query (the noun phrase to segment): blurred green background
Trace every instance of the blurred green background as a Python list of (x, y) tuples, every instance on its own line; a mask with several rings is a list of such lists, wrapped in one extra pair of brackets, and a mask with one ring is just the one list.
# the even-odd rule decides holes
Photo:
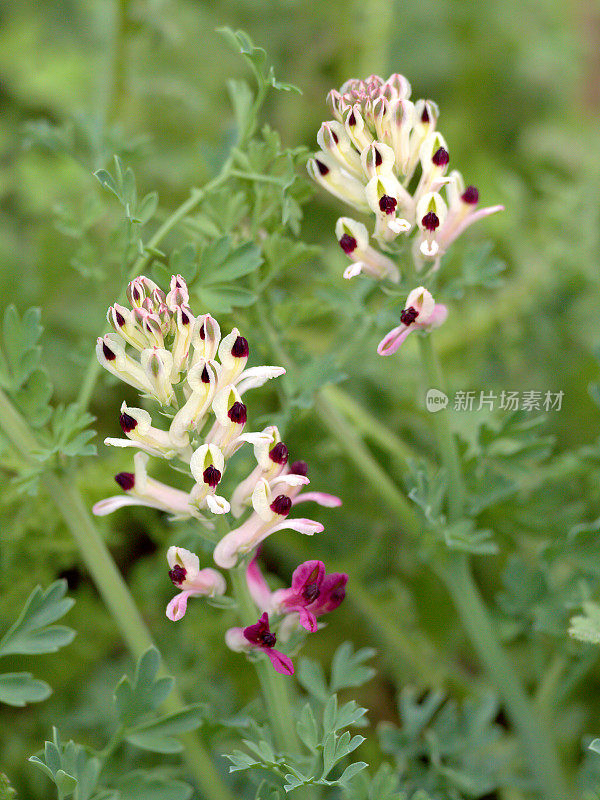
[[(270, 55), (278, 77), (302, 88), (302, 96), (280, 92), (270, 97), (264, 118), (279, 131), (286, 146), (314, 146), (319, 124), (328, 117), (325, 95), (349, 77), (401, 72), (411, 80), (414, 96), (435, 98), (442, 110), (439, 125), (467, 182), (478, 186), (484, 204), (504, 203), (507, 211), (484, 222), (468, 235), (473, 242), (489, 238), (507, 266), (505, 287), (465, 299), (440, 334), (440, 351), (454, 389), (564, 390), (563, 408), (546, 422), (560, 452), (592, 442), (600, 432), (600, 418), (587, 390), (598, 371), (594, 354), (600, 343), (598, 242), (599, 222), (600, 6), (592, 2), (489, 0), (300, 3), (256, 0), (204, 3), (181, 0), (54, 2), (11, 1), (0, 6), (0, 305), (42, 306), (45, 327), (44, 356), (60, 402), (73, 399), (94, 339), (102, 328), (105, 310), (122, 284), (120, 264), (109, 247), (106, 197), (91, 174), (120, 152), (144, 191), (157, 190), (164, 217), (216, 171), (231, 137), (233, 123), (225, 79), (245, 75), (245, 67), (214, 29), (223, 25), (246, 30)], [(45, 496), (11, 503), (10, 491), (4, 500), (0, 565), (0, 631), (35, 584), (66, 574), (78, 601), (68, 620), (80, 635), (60, 657), (43, 659), (37, 672), (56, 688), (53, 697), (40, 706), (0, 712), (1, 765), (26, 798), (44, 797), (43, 782), (25, 764), (59, 717), (65, 735), (97, 743), (110, 725), (110, 693), (128, 660), (116, 630), (99, 603), (65, 529)], [(171, 590), (164, 580), (164, 549), (175, 537), (155, 514), (138, 511), (102, 523), (118, 560), (152, 628), (192, 698), (203, 695), (203, 677), (217, 700), (233, 711), (252, 687), (230, 687), (226, 670), (239, 662), (219, 645), (223, 624), (218, 615), (185, 617), (175, 641), (163, 611)], [(368, 533), (391, 526), (377, 502), (333, 444), (322, 438), (306, 411), (289, 428), (287, 440), (294, 457), (310, 457), (315, 487), (341, 495), (346, 503), (340, 512), (326, 511), (318, 518), (338, 534), (316, 547), (348, 555)], [(341, 294), (350, 290), (340, 276), (345, 263), (332, 231), (341, 207), (319, 190), (305, 209), (302, 239), (323, 249), (306, 274), (292, 275), (294, 291), (312, 293), (317, 276)], [(414, 597), (418, 602), (420, 624), (449, 650), (460, 649), (460, 633), (447, 628), (452, 613), (441, 586), (409, 564), (410, 598), (379, 596), (390, 617), (414, 625)], [(395, 429), (414, 386), (410, 383), (396, 406), (388, 395), (400, 380), (357, 352), (350, 391)], [(112, 477), (128, 460), (99, 446), (101, 458), (82, 462), (80, 480), (90, 503), (112, 492)], [(392, 678), (419, 682), (419, 676), (393, 668), (380, 653), (381, 679), (363, 691), (373, 719), (394, 719)], [(345, 636), (370, 644), (369, 622), (339, 613), (337, 622), (311, 644), (311, 654), (327, 658)], [(100, 436), (113, 435), (121, 388), (101, 383), (92, 404)], [(589, 733), (600, 733), (600, 718), (589, 704), (600, 683), (591, 675), (583, 699), (571, 711)], [(564, 493), (574, 515), (590, 516), (598, 496), (593, 486), (585, 499), (578, 483)], [(481, 577), (491, 598), (500, 585), (496, 564), (482, 566)], [(97, 271), (77, 231), (93, 229)], [(410, 376), (417, 350), (407, 347), (401, 358)], [(567, 745), (577, 761), (577, 742)]]

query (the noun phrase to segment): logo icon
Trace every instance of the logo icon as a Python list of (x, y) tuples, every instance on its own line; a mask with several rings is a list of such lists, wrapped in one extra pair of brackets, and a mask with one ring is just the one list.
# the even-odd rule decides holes
[(437, 389), (433, 388), (427, 390), (425, 399), (427, 410), (431, 413), (435, 413), (443, 409), (448, 405), (449, 399), (445, 393)]

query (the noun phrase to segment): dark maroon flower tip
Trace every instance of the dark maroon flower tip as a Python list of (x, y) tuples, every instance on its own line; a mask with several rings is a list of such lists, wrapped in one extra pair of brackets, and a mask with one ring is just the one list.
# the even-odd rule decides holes
[(432, 161), (435, 166), (441, 167), (445, 166), (449, 163), (450, 157), (448, 152), (445, 148), (441, 147), (433, 154)]
[(206, 366), (205, 364), (201, 376), (201, 381), (204, 383), (210, 383), (210, 376)]
[(337, 134), (334, 132), (336, 131), (331, 130), (331, 134), (333, 139), (336, 144), (338, 144), (339, 140)]
[(102, 347), (104, 356), (107, 360), (111, 361), (116, 359), (116, 354), (111, 350), (110, 349), (104, 341)]
[(461, 196), (461, 200), (466, 203), (472, 205), (476, 205), (479, 200), (479, 193), (477, 188), (473, 186), (468, 186), (465, 190)]
[(279, 442), (269, 451), (269, 457), (274, 463), (279, 464), (286, 464), (288, 460), (288, 450), (286, 446), (283, 442)]
[(270, 509), (275, 513), (282, 516), (287, 516), (291, 510), (292, 502), (289, 496), (281, 495), (277, 496), (270, 506)]
[(182, 565), (176, 564), (169, 572), (169, 577), (174, 584), (179, 586), (185, 580), (187, 573), (186, 569)]
[(243, 403), (236, 401), (232, 406), (228, 413), (228, 416), (231, 421), (236, 424), (244, 424), (247, 419), (247, 407)]
[(249, 354), (249, 346), (247, 341), (244, 337), (238, 336), (233, 345), (231, 352), (232, 356), (236, 358), (247, 358)]
[(140, 297), (140, 294), (136, 286), (135, 288), (135, 285), (132, 291), (132, 295), (135, 301), (139, 301)]
[(212, 488), (215, 488), (221, 480), (221, 472), (216, 468), (212, 465), (210, 465), (204, 470), (203, 475), (203, 481)]
[(304, 476), (306, 477), (308, 473), (308, 467), (307, 462), (300, 460), (293, 462), (290, 466), (290, 473), (293, 474)]
[(354, 112), (355, 111), (352, 111), (347, 120), (349, 125), (351, 126), (355, 126), (356, 124), (356, 118)]
[(245, 628), (243, 634), (247, 641), (260, 647), (272, 648), (276, 643), (276, 635), (270, 631), (268, 614), (266, 611), (259, 619), (257, 623)]
[(339, 242), (340, 246), (344, 252), (348, 255), (352, 253), (356, 249), (357, 245), (357, 239), (346, 233), (340, 238)]
[(344, 600), (346, 595), (345, 584), (341, 584), (335, 588), (332, 592), (330, 596), (332, 602), (339, 606)]
[(400, 319), (401, 323), (405, 325), (411, 325), (415, 321), (418, 316), (418, 312), (415, 308), (411, 306), (401, 312)]
[(429, 123), (430, 119), (429, 113), (427, 107), (427, 105), (425, 105), (421, 116), (421, 122), (425, 124)]
[(389, 215), (394, 214), (397, 204), (397, 200), (389, 195), (383, 195), (379, 201), (379, 206), (381, 211)]
[(120, 487), (125, 491), (128, 491), (134, 488), (135, 482), (135, 477), (133, 473), (126, 472), (122, 472), (115, 475), (115, 480)]
[(306, 585), (302, 593), (303, 598), (309, 603), (314, 602), (320, 595), (320, 590), (319, 585), (315, 582)]
[(425, 229), (431, 232), (435, 231), (439, 227), (440, 223), (438, 216), (434, 212), (430, 211), (422, 219), (422, 224)]
[(376, 167), (382, 166), (381, 165), (383, 161), (382, 156), (379, 150), (375, 148), (375, 163)]
[(131, 416), (125, 413), (122, 413), (119, 418), (119, 422), (122, 429), (124, 433), (128, 433), (135, 429), (138, 424), (137, 420)]
[(206, 333), (205, 330), (205, 326), (203, 323), (200, 327), (198, 332), (201, 339), (204, 340), (205, 340)]
[(125, 319), (116, 308), (114, 311), (115, 313), (115, 317), (117, 324), (121, 327), (125, 325)]
[(182, 324), (187, 325), (189, 324), (190, 320), (187, 314), (182, 310), (181, 313), (181, 318)]
[(324, 176), (328, 174), (330, 170), (329, 169), (325, 164), (317, 159), (315, 159), (316, 164), (319, 172), (322, 176)]

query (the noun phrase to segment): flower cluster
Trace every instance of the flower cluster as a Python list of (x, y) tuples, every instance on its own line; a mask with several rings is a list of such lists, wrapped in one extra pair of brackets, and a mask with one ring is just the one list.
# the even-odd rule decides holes
[[(375, 214), (374, 239), (386, 250), (400, 236), (413, 235), (413, 259), (419, 269), (428, 260), (436, 269), (449, 245), (469, 226), (483, 217), (501, 210), (502, 206), (478, 209), (479, 193), (475, 186), (466, 186), (458, 170), (447, 174), (450, 158), (446, 141), (436, 127), (440, 110), (432, 100), (410, 101), (411, 87), (405, 76), (393, 74), (386, 81), (374, 74), (365, 80), (348, 80), (339, 91), (332, 90), (327, 98), (335, 119), (323, 123), (317, 137), (320, 150), (308, 163), (308, 169), (313, 178), (328, 191), (361, 213)], [(371, 246), (366, 226), (348, 216), (337, 221), (336, 233), (340, 246), (353, 263), (345, 270), (344, 277), (350, 278), (362, 272), (377, 278), (398, 281), (400, 275), (394, 262)]]
[[(214, 519), (229, 513), (240, 522), (217, 542), (213, 556), (215, 565), (230, 570), (252, 555), (262, 541), (275, 532), (288, 528), (309, 535), (323, 531), (321, 523), (305, 518), (288, 518), (293, 506), (304, 501), (314, 501), (327, 507), (341, 504), (339, 498), (320, 492), (304, 491), (309, 482), (306, 462), (289, 462), (288, 451), (276, 426), (268, 426), (259, 432), (247, 432), (246, 392), (286, 372), (282, 367), (268, 366), (248, 368), (249, 344), (236, 328), (222, 338), (218, 322), (208, 314), (195, 317), (189, 306), (189, 291), (181, 275), (173, 276), (167, 295), (152, 281), (142, 275), (129, 284), (127, 294), (131, 308), (116, 304), (108, 309), (108, 319), (115, 331), (97, 340), (97, 359), (108, 371), (159, 405), (158, 414), (169, 420), (168, 429), (155, 426), (149, 411), (122, 403), (119, 422), (125, 438), (107, 438), (104, 444), (135, 449), (133, 472), (119, 472), (114, 478), (124, 493), (98, 502), (92, 511), (103, 516), (129, 504), (155, 508), (170, 514), (173, 519), (197, 519), (207, 532), (215, 530)], [(172, 546), (167, 553), (170, 579), (180, 591), (167, 606), (167, 616), (174, 621), (184, 617), (189, 597), (202, 595), (212, 597), (225, 593), (227, 584), (221, 573), (211, 568), (201, 569), (198, 556), (182, 548)], [(228, 492), (221, 489), (230, 458), (245, 444), (253, 447), (255, 464), (245, 479)], [(179, 472), (187, 473), (192, 485), (186, 490), (156, 480), (148, 476), (147, 467), (150, 457), (164, 458)], [(263, 619), (260, 637), (258, 629), (243, 640), (252, 647), (261, 646), (270, 656), (275, 637)], [(314, 617), (330, 609), (331, 599), (324, 611), (318, 604), (310, 612)], [(298, 611), (299, 625), (306, 618)], [(272, 614), (281, 606), (268, 606)]]

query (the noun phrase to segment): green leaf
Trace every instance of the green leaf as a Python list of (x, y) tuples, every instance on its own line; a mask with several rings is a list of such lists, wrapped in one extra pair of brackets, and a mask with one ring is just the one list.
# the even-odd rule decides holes
[(97, 180), (98, 180), (102, 187), (108, 190), (120, 200), (121, 198), (120, 190), (111, 174), (106, 169), (99, 169), (93, 173)]
[(0, 702), (13, 706), (22, 707), (28, 703), (37, 702), (44, 700), (51, 695), (52, 691), (50, 686), (45, 682), (40, 680), (34, 679), (31, 673), (24, 672), (20, 673), (12, 673), (0, 674)]
[(17, 654), (35, 654), (55, 652), (72, 641), (75, 635), (74, 631), (68, 627), (51, 625), (57, 620), (66, 614), (75, 602), (70, 598), (65, 598), (67, 584), (65, 580), (55, 581), (45, 592), (38, 586), (30, 594), (18, 619), (0, 641), (0, 655)]
[(213, 262), (208, 264), (203, 260), (203, 273), (201, 277), (202, 285), (207, 286), (216, 283), (228, 283), (253, 272), (264, 262), (259, 248), (252, 242), (247, 242), (231, 252), (227, 253), (218, 265)]
[(73, 793), (77, 787), (78, 783), (77, 779), (67, 773), (63, 769), (58, 769), (54, 777), (56, 785), (63, 795), (67, 796)]
[(303, 707), (299, 720), (296, 725), (298, 734), (301, 740), (311, 752), (316, 752), (317, 746), (319, 742), (319, 733), (317, 724), (310, 704), (306, 703)]
[(170, 258), (169, 265), (171, 273), (175, 275), (179, 274), (185, 279), (188, 284), (192, 283), (196, 277), (198, 269), (198, 255), (197, 250), (194, 244), (188, 243), (182, 248), (173, 251)]
[(324, 673), (322, 666), (317, 662), (311, 659), (305, 658), (301, 658), (299, 664), (297, 671), (297, 678), (299, 682), (309, 694), (323, 703), (327, 702), (329, 695)]
[(229, 79), (227, 82), (227, 87), (232, 104), (238, 132), (238, 141), (241, 134), (250, 126), (253, 116), (254, 94), (246, 81)]
[(75, 793), (76, 800), (90, 800), (95, 791), (99, 778), (101, 767), (100, 759), (90, 756), (86, 749), (82, 746), (70, 741), (63, 745), (58, 730), (53, 728), (53, 741), (46, 741), (43, 753), (30, 757), (29, 761), (41, 770), (57, 787), (61, 797), (67, 797)]
[(2, 347), (0, 347), (0, 387), (12, 393), (21, 391), (20, 398), (29, 400), (29, 393), (34, 396), (29, 402), (34, 405), (40, 405), (43, 397), (47, 397), (47, 384), (42, 385), (38, 375), (31, 387), (26, 385), (33, 374), (39, 371), (41, 349), (38, 344), (43, 330), (40, 324), (40, 309), (31, 307), (20, 317), (14, 305), (7, 307), (4, 314), (2, 332)]
[(123, 800), (188, 800), (192, 796), (193, 790), (191, 786), (181, 781), (171, 779), (161, 775), (150, 775), (144, 772), (137, 771), (126, 776), (119, 784), (120, 795)]
[(10, 782), (6, 775), (0, 773), (0, 800), (14, 800), (16, 797), (16, 791), (11, 787)]
[(365, 762), (355, 762), (349, 765), (344, 771), (337, 781), (342, 784), (346, 784), (360, 772), (369, 765)]
[(206, 712), (205, 705), (195, 705), (178, 712), (163, 717), (129, 731), (126, 738), (131, 743), (141, 748), (155, 752), (166, 753), (180, 752), (183, 748), (182, 742), (174, 737), (174, 734), (184, 733), (197, 729), (203, 722)]
[(482, 555), (492, 555), (498, 553), (498, 546), (493, 540), (493, 535), (492, 531), (486, 530), (476, 530), (475, 520), (470, 519), (462, 519), (446, 526), (443, 530), (444, 538), (447, 546), (452, 549)]
[(230, 313), (234, 308), (241, 307), (247, 307), (253, 305), (256, 301), (257, 297), (254, 293), (242, 287), (228, 286), (220, 286), (200, 287), (197, 292), (200, 302), (213, 313)]
[(232, 762), (232, 766), (229, 767), (229, 772), (242, 771), (258, 766), (262, 766), (262, 762), (257, 760), (248, 754), (238, 750), (235, 750), (232, 754), (226, 755), (227, 759)]
[(137, 210), (137, 216), (139, 219), (141, 225), (147, 224), (155, 215), (158, 205), (158, 193), (155, 191), (147, 194), (141, 201)]
[(359, 686), (367, 682), (376, 674), (376, 670), (369, 666), (365, 666), (364, 662), (372, 658), (376, 651), (371, 648), (363, 648), (355, 652), (350, 642), (344, 642), (336, 651), (332, 659), (331, 676), (331, 691), (337, 693), (340, 689)]
[(272, 65), (267, 68), (267, 56), (266, 51), (262, 48), (254, 46), (248, 34), (241, 30), (235, 31), (227, 27), (217, 29), (228, 41), (235, 50), (244, 56), (252, 70), (256, 78), (259, 88), (263, 88), (269, 86), (278, 90), (289, 91), (294, 91), (301, 94), (300, 89), (293, 85), (279, 82), (275, 77)]
[(115, 691), (115, 700), (117, 713), (122, 723), (127, 726), (144, 715), (156, 709), (165, 699), (172, 690), (174, 683), (173, 677), (156, 677), (160, 666), (160, 655), (154, 647), (150, 647), (140, 658), (137, 664), (133, 681), (127, 676), (123, 676)]

